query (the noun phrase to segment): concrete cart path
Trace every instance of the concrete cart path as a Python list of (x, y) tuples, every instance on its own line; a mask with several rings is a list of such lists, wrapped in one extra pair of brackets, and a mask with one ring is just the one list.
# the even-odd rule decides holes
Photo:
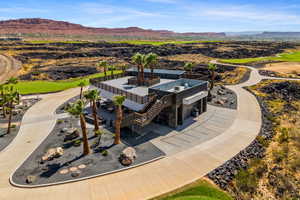
[(173, 190), (192, 182), (202, 177), (234, 156), (249, 145), (259, 133), (261, 126), (261, 111), (258, 103), (255, 97), (241, 87), (258, 83), (262, 78), (255, 69), (251, 68), (252, 72), (248, 81), (239, 85), (231, 86), (227, 87), (237, 93), (238, 101), (238, 108), (230, 125), (220, 134), (191, 148), (182, 148), (182, 150), (169, 155), (165, 158), (152, 163), (128, 170), (100, 177), (72, 183), (41, 188), (28, 189), (13, 187), (9, 182), (9, 177), (14, 171), (37, 147), (51, 131), (55, 123), (57, 117), (54, 113), (57, 107), (72, 97), (78, 95), (78, 89), (73, 89), (58, 93), (46, 95), (43, 95), (42, 100), (28, 110), (24, 117), (20, 131), (16, 138), (5, 151), (0, 152), (0, 200), (83, 200), (143, 200), (151, 198)]

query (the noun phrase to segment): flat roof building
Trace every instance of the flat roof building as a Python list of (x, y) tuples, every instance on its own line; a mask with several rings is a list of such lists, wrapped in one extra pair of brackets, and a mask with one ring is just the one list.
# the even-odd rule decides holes
[(137, 75), (137, 70), (133, 68), (128, 70), (127, 71), (126, 76), (112, 80), (100, 81), (91, 81), (101, 92), (101, 96), (112, 100), (114, 95), (122, 95), (126, 97), (124, 104), (124, 106), (135, 112), (124, 117), (124, 121), (122, 123), (122, 127), (129, 127), (134, 125), (145, 126), (153, 121), (160, 123), (163, 123), (171, 127), (175, 128), (179, 125), (183, 124), (184, 120), (192, 116), (196, 116), (206, 111), (207, 107), (208, 81), (187, 79), (183, 78), (186, 71), (178, 70), (165, 70), (155, 69), (153, 74), (150, 69), (144, 69), (145, 77), (151, 77), (155, 80), (155, 84), (149, 86), (133, 84), (132, 79), (135, 79)]

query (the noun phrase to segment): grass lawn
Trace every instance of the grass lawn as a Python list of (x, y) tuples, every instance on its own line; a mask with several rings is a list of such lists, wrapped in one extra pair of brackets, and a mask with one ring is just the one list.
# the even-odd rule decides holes
[(233, 198), (231, 197), (226, 193), (217, 188), (206, 180), (200, 180), (196, 182), (177, 190), (168, 194), (152, 199), (155, 200), (233, 200)]
[(262, 61), (274, 61), (291, 62), (300, 62), (300, 52), (294, 52), (292, 53), (285, 53), (281, 54), (277, 57), (264, 57), (254, 58), (236, 59), (221, 59), (220, 61), (224, 63), (239, 64), (245, 64)]
[(156, 46), (168, 44), (183, 44), (198, 43), (215, 42), (222, 42), (220, 41), (151, 41), (135, 40), (128, 40), (124, 41), (115, 41), (111, 43), (124, 43), (136, 45), (156, 45)]
[[(16, 86), (16, 87), (20, 93), (24, 95), (33, 94), (40, 94), (44, 93), (57, 92), (72, 88), (78, 87), (78, 84), (83, 81), (84, 81), (86, 85), (88, 85), (90, 79), (104, 76), (104, 73), (98, 73), (96, 74), (91, 75), (84, 77), (71, 79), (60, 81), (19, 81), (19, 82)], [(122, 72), (120, 70), (113, 72), (117, 74)], [(108, 72), (108, 75), (110, 75), (110, 72)]]

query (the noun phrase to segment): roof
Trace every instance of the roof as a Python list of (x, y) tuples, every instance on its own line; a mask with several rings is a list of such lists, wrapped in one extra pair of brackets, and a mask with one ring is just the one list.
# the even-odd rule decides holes
[[(128, 85), (128, 79), (132, 77), (128, 76), (127, 77), (117, 78), (119, 79), (114, 79), (102, 82), (105, 84), (119, 89), (120, 89), (124, 91), (129, 92), (133, 94), (135, 94), (142, 97), (148, 95), (148, 87), (144, 86), (140, 86)], [(161, 79), (159, 84), (153, 85), (155, 86), (166, 83), (171, 82), (175, 81), (174, 80), (166, 79)]]
[(183, 87), (183, 91), (184, 90), (194, 87), (204, 84), (207, 84), (207, 81), (198, 80), (190, 79), (178, 79), (178, 80), (171, 82), (164, 83), (153, 87), (151, 88), (154, 89), (164, 91), (175, 92), (174, 88), (177, 86)]
[[(166, 74), (181, 75), (185, 73), (185, 71), (183, 70), (175, 70), (159, 69), (154, 69), (154, 73), (157, 74)], [(129, 72), (137, 72), (137, 68), (131, 68), (126, 70)], [(143, 72), (147, 73), (151, 73), (151, 70), (147, 68), (143, 70), (145, 71)]]

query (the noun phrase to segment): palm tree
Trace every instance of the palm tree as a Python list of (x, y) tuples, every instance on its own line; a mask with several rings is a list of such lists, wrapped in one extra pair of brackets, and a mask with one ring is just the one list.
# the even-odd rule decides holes
[(80, 120), (81, 127), (82, 131), (83, 145), (83, 155), (88, 155), (90, 152), (90, 150), (88, 142), (87, 131), (85, 118), (83, 113), (85, 105), (83, 101), (80, 99), (75, 102), (76, 103), (70, 104), (70, 106), (65, 110), (71, 115), (77, 117), (79, 116)]
[(2, 107), (3, 117), (6, 118), (6, 111), (5, 106), (6, 104), (4, 96), (6, 96), (4, 94), (5, 90), (5, 86), (4, 85), (0, 85), (0, 91), (1, 89), (0, 96), (0, 107)]
[(195, 64), (190, 62), (189, 62), (184, 65), (184, 69), (187, 71), (189, 71), (189, 74), (192, 75), (192, 71), (195, 66)]
[(19, 93), (16, 91), (10, 91), (9, 93), (5, 94), (4, 98), (5, 104), (6, 102), (8, 106), (9, 114), (8, 124), (7, 133), (5, 134), (10, 134), (11, 130), (11, 125), (13, 109), (14, 104), (19, 102)]
[(218, 69), (216, 64), (209, 63), (208, 66), (208, 70), (209, 70), (211, 74), (210, 87), (208, 96), (210, 100), (211, 98), (211, 92), (214, 86), (215, 79), (216, 75), (216, 70)]
[(123, 113), (122, 106), (125, 100), (125, 96), (120, 96), (118, 95), (113, 97), (113, 101), (116, 106), (116, 115), (115, 126), (115, 130), (116, 134), (114, 144), (120, 144), (121, 140), (121, 133), (120, 128), (121, 130), (121, 124), (123, 117)]
[(138, 85), (142, 85), (141, 84), (143, 81), (143, 65), (144, 55), (139, 53), (136, 53), (132, 58), (132, 62), (137, 65), (137, 74), (138, 72), (137, 79)]
[(114, 79), (114, 72), (116, 69), (116, 67), (112, 65), (113, 66), (109, 66), (109, 70), (111, 71), (111, 78)]
[(13, 91), (14, 88), (14, 84), (15, 86), (18, 82), (18, 79), (14, 77), (11, 77), (11, 78), (7, 80), (5, 84), (9, 86), (10, 87), (10, 91)]
[(97, 62), (97, 66), (103, 68), (105, 80), (107, 80), (107, 74), (108, 62), (106, 61), (102, 61), (98, 63)]
[(88, 91), (84, 94), (84, 96), (85, 98), (91, 102), (91, 107), (93, 111), (94, 124), (94, 128), (95, 134), (98, 130), (99, 132), (99, 124), (98, 120), (97, 111), (96, 101), (100, 99), (100, 91), (96, 89)]
[(80, 88), (80, 99), (82, 99), (83, 93), (83, 87), (86, 85), (84, 81), (81, 81), (78, 85)]
[(154, 76), (154, 67), (158, 62), (158, 55), (154, 53), (150, 53), (146, 55), (144, 59), (144, 63), (146, 67), (150, 66), (149, 67), (151, 70), (151, 78), (155, 77)]

